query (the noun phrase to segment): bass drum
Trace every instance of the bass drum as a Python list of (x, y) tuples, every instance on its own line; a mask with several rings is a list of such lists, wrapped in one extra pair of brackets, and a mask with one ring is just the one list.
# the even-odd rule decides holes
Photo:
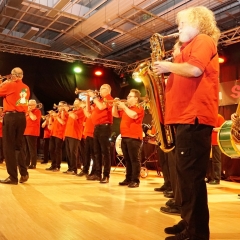
[(227, 156), (231, 158), (239, 158), (240, 156), (240, 143), (236, 142), (233, 138), (232, 133), (231, 135), (232, 127), (232, 121), (230, 120), (226, 121), (225, 121), (220, 128), (219, 132), (218, 133), (218, 137), (217, 139), (220, 150)]
[(116, 139), (115, 146), (115, 147), (117, 154), (122, 156), (123, 154), (121, 147), (121, 143), (122, 137), (121, 139), (121, 135), (120, 133)]

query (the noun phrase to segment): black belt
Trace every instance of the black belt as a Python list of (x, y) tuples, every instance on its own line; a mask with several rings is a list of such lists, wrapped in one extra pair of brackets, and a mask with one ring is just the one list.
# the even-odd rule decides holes
[(107, 123), (103, 124), (98, 124), (94, 126), (96, 127), (100, 126), (98, 127), (105, 126), (113, 125), (110, 123)]
[(16, 113), (26, 114), (25, 113), (25, 112), (12, 111), (9, 111), (5, 112), (5, 114)]

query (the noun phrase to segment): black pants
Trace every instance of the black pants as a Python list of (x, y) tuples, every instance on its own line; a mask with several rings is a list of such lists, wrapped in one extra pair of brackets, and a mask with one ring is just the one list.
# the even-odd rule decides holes
[(23, 139), (23, 150), (26, 160), (26, 164), (27, 166), (31, 165), (35, 165), (36, 167), (37, 161), (37, 141), (38, 137), (37, 136), (33, 136), (25, 135)]
[(89, 173), (90, 175), (89, 171), (91, 160), (92, 158), (93, 162), (91, 174), (94, 173), (95, 173), (95, 164), (96, 166), (95, 162), (94, 157), (95, 159), (94, 154), (94, 148), (93, 146), (94, 142), (93, 137), (87, 136), (85, 140), (84, 155), (84, 159), (83, 172), (88, 174)]
[(10, 177), (13, 181), (18, 181), (18, 179), (17, 164), (19, 167), (19, 171), (21, 176), (25, 176), (28, 174), (25, 160), (26, 159), (21, 156), (20, 152), (22, 149), (22, 144), (23, 134), (26, 126), (26, 122), (25, 113), (7, 113), (9, 114), (5, 114), (3, 121), (3, 140), (4, 154), (6, 163), (7, 171)]
[(65, 141), (65, 145), (66, 151), (68, 162), (68, 170), (73, 171), (76, 173), (77, 173), (77, 166), (78, 152), (80, 141), (77, 139), (72, 138), (70, 137), (66, 137), (64, 141)]
[(47, 163), (49, 159), (49, 146), (50, 138), (44, 138), (44, 160), (43, 158), (44, 162), (46, 162)]
[(210, 162), (211, 166), (210, 167), (210, 173), (209, 180), (213, 180), (220, 181), (221, 179), (221, 151), (218, 145), (213, 145), (212, 148), (212, 160)]
[(0, 139), (0, 162), (3, 162), (4, 158), (3, 149), (3, 140), (1, 136)]
[(185, 124), (176, 126), (176, 156), (177, 178), (181, 195), (182, 217), (187, 226), (187, 229), (193, 240), (209, 240), (209, 214), (206, 185), (205, 180), (210, 153), (211, 145), (211, 137), (212, 127), (210, 126), (199, 124), (197, 122), (193, 125)]
[(59, 168), (59, 170), (61, 166), (62, 156), (63, 140), (59, 138), (52, 136), (50, 138), (50, 147), (49, 145), (50, 152), (50, 156), (52, 160), (52, 165), (51, 163), (52, 168)]
[(126, 163), (126, 180), (130, 182), (130, 181), (138, 183), (141, 181), (139, 179), (140, 175), (140, 168), (141, 162), (140, 164), (141, 155), (141, 151), (142, 141), (138, 139), (128, 138), (122, 137), (121, 146), (122, 151), (123, 153), (124, 159)]
[(96, 125), (94, 129), (94, 149), (96, 173), (97, 177), (102, 175), (102, 166), (104, 166), (103, 174), (104, 176), (109, 177), (110, 173), (111, 165), (110, 144), (109, 137), (110, 139), (111, 133), (111, 125), (107, 124), (104, 124), (100, 125)]
[(169, 192), (170, 190), (171, 192), (172, 188), (170, 177), (169, 166), (169, 161), (168, 154), (170, 153), (167, 153), (163, 152), (159, 146), (157, 150), (158, 155), (158, 159), (159, 163), (160, 166), (163, 174), (164, 180), (164, 185)]

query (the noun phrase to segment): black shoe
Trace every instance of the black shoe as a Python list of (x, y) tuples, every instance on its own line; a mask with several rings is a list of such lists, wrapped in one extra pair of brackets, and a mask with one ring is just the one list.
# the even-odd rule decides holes
[(29, 180), (29, 175), (28, 174), (25, 176), (21, 176), (19, 182), (22, 183), (27, 182), (28, 178)]
[(71, 171), (69, 168), (68, 170), (61, 172), (66, 174), (70, 171)]
[(172, 207), (160, 207), (160, 211), (163, 213), (174, 215), (181, 215), (181, 212), (179, 207), (175, 206), (170, 206)]
[(100, 181), (100, 183), (109, 183), (109, 177), (104, 176)]
[(164, 197), (169, 198), (174, 198), (174, 196), (173, 191), (171, 191), (167, 192), (165, 195), (164, 193)]
[(55, 168), (51, 170), (54, 172), (59, 172), (60, 170), (60, 168)]
[(36, 165), (30, 165), (29, 164), (28, 169), (36, 169)]
[(186, 227), (183, 220), (179, 221), (181, 222), (177, 222), (179, 223), (175, 225), (174, 226), (165, 228), (164, 231), (166, 234), (178, 234), (182, 232)]
[(102, 180), (101, 179), (101, 177), (96, 175), (92, 175), (90, 176), (91, 175), (87, 176), (87, 180), (98, 181)]
[(135, 182), (131, 182), (128, 186), (130, 188), (135, 188), (139, 187), (139, 183)]
[(175, 199), (169, 199), (166, 203), (165, 205), (169, 207), (177, 205), (175, 203)]
[(87, 176), (88, 174), (82, 171), (79, 173), (75, 175), (80, 177), (84, 176)]
[(215, 185), (220, 184), (220, 181), (218, 180), (211, 180), (213, 181), (209, 181), (208, 184)]
[(154, 191), (163, 192), (167, 190), (168, 190), (166, 186), (164, 185), (162, 185), (162, 186), (158, 188), (154, 188)]
[(73, 170), (69, 170), (68, 169), (67, 174), (72, 175), (76, 175), (77, 173), (77, 172)]
[(174, 236), (170, 236), (165, 238), (165, 240), (191, 240), (190, 236), (185, 229), (184, 231), (183, 231), (180, 233)]
[(47, 161), (42, 161), (41, 164), (47, 164), (49, 162)]
[(50, 171), (54, 169), (52, 166), (50, 167), (45, 169), (45, 170), (49, 170)]
[(0, 183), (5, 184), (10, 184), (17, 185), (18, 183), (18, 181), (14, 181), (10, 179), (12, 178), (9, 177), (4, 180), (0, 180)]
[(130, 180), (129, 182), (126, 178), (124, 181), (120, 182), (119, 183), (120, 186), (126, 186), (130, 184)]

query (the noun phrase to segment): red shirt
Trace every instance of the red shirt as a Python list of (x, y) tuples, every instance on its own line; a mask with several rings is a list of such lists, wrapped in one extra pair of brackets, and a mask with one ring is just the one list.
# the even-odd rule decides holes
[(2, 85), (0, 88), (0, 96), (4, 96), (3, 103), (3, 110), (4, 112), (11, 111), (23, 112), (27, 112), (28, 108), (28, 100), (30, 95), (30, 91), (28, 86), (21, 81), (23, 80), (19, 80), (15, 81), (11, 81), (7, 83)]
[(26, 127), (24, 133), (24, 135), (36, 136), (40, 136), (40, 127), (41, 115), (41, 111), (38, 109), (33, 109), (32, 112), (37, 117), (36, 120), (32, 120), (27, 113), (26, 118)]
[[(225, 121), (225, 120), (222, 115), (218, 114), (217, 123), (215, 127), (217, 128), (221, 127), (221, 126)], [(218, 133), (217, 131), (212, 131), (212, 145), (216, 145), (214, 146), (218, 145), (217, 139)]]
[(120, 125), (120, 132), (122, 137), (127, 137), (137, 139), (141, 139), (142, 141), (143, 135), (142, 127), (142, 123), (144, 116), (144, 110), (141, 106), (137, 105), (129, 107), (129, 109), (130, 109), (138, 114), (138, 118), (137, 119), (133, 119), (128, 116), (125, 112), (126, 111), (119, 111), (119, 116), (123, 118), (122, 119)]
[(54, 121), (52, 124), (53, 124), (53, 127), (51, 132), (51, 136), (52, 136), (62, 139), (64, 138), (64, 136), (66, 125), (67, 119), (68, 121), (68, 114), (69, 113), (65, 112), (65, 118), (64, 122), (66, 123), (63, 124), (61, 124), (56, 118)]
[(66, 124), (65, 135), (65, 137), (70, 137), (76, 139), (81, 140), (83, 131), (83, 125), (85, 117), (84, 113), (82, 108), (81, 108), (77, 110), (72, 111), (77, 115), (78, 118), (77, 119), (73, 119), (73, 118), (69, 116)]
[[(112, 110), (112, 104), (106, 103), (107, 104), (107, 108), (103, 109), (105, 110), (100, 110), (95, 104), (95, 106), (92, 112), (92, 121), (94, 125), (96, 125), (108, 123), (113, 123)], [(110, 95), (108, 95), (104, 97), (104, 99), (99, 99), (100, 102), (104, 102), (105, 99), (108, 100), (113, 100), (112, 96)]]
[(51, 130), (49, 129), (47, 125), (44, 127), (44, 138), (50, 138), (51, 134)]
[(218, 56), (214, 56), (217, 52), (217, 48), (212, 38), (204, 34), (200, 34), (187, 44), (181, 52), (175, 59), (175, 63), (182, 63), (186, 62), (201, 69), (204, 73), (198, 77), (185, 77), (172, 73), (168, 80), (166, 88), (166, 98), (165, 121), (166, 124), (194, 124), (196, 118), (198, 118), (199, 123), (208, 125), (215, 126), (217, 121), (218, 107), (218, 97), (219, 89), (218, 87), (219, 83), (218, 79), (219, 73), (219, 69)]
[(2, 137), (3, 136), (2, 131), (2, 122), (0, 122), (0, 137)]
[(87, 118), (86, 117), (85, 125), (83, 133), (84, 137), (86, 138), (87, 136), (92, 137), (93, 137), (94, 127), (93, 123), (92, 122), (91, 116)]

